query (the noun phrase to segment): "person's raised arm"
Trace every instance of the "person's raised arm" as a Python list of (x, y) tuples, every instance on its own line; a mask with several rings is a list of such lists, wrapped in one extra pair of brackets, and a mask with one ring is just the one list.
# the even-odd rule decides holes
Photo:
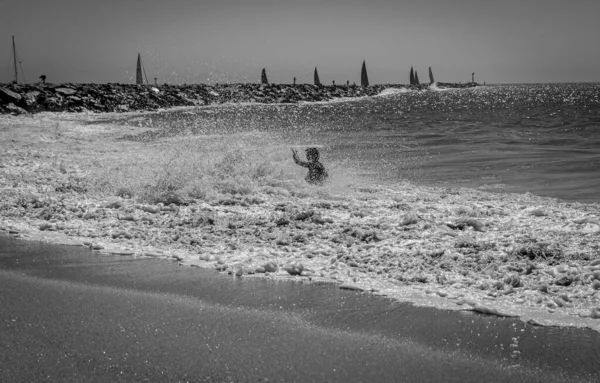
[(301, 166), (305, 167), (309, 167), (309, 166), (308, 162), (303, 162), (305, 161), (300, 160), (295, 149), (292, 149), (293, 155), (293, 159), (295, 163)]

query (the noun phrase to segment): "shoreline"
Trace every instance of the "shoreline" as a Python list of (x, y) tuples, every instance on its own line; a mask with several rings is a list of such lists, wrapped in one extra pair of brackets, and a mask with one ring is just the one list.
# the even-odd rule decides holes
[[(162, 108), (216, 105), (228, 103), (252, 103), (271, 104), (330, 101), (335, 99), (356, 98), (377, 95), (385, 89), (391, 88), (413, 90), (425, 90), (429, 88), (429, 84), (418, 85), (382, 84), (363, 87), (354, 85), (322, 85), (300, 84), (296, 85), (284, 84), (260, 84), (250, 83), (209, 85), (205, 84), (181, 85), (140, 85), (111, 83), (105, 84), (77, 84), (69, 83), (59, 84), (43, 83), (27, 84), (0, 84), (0, 114), (21, 114), (45, 112), (105, 112), (155, 111)], [(436, 87), (442, 89), (458, 89), (477, 87), (477, 83), (458, 84), (454, 83), (435, 83)]]
[[(176, 199), (153, 203), (128, 197), (89, 192), (74, 180), (92, 178), (97, 158), (110, 155), (117, 159), (129, 151), (143, 151), (148, 143), (120, 141), (120, 137), (146, 128), (95, 124), (107, 115), (49, 114), (43, 113), (33, 117), (0, 117), (0, 136), (5, 154), (0, 163), (0, 231), (24, 239), (85, 246), (97, 252), (159, 258), (178, 262), (182, 265), (209, 268), (240, 277), (263, 277), (306, 282), (332, 282), (342, 287), (434, 307), (472, 311), (499, 316), (519, 317), (530, 324), (588, 327), (600, 332), (600, 258), (597, 238), (600, 233), (600, 205), (569, 202), (526, 194), (491, 193), (477, 190), (428, 187), (404, 183), (394, 187), (349, 187), (342, 191), (311, 187), (286, 189), (283, 184), (258, 184), (248, 193), (221, 193), (212, 197)], [(172, 145), (168, 140), (161, 140), (151, 145)]]

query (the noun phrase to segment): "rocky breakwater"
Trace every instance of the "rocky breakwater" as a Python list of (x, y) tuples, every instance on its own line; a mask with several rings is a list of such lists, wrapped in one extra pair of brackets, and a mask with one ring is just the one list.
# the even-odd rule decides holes
[(293, 103), (304, 101), (327, 101), (335, 98), (373, 96), (385, 89), (389, 85), (378, 85), (365, 87), (353, 86), (318, 86), (307, 84), (294, 85), (276, 84), (225, 84), (163, 85), (157, 86), (122, 84), (0, 84), (0, 114), (23, 114), (45, 111), (56, 112), (60, 111), (77, 112), (113, 112), (146, 111), (172, 107), (217, 104), (230, 102)]

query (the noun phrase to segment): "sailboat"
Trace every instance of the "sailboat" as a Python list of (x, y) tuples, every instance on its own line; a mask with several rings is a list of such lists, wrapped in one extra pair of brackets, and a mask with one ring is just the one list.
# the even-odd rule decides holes
[[(136, 76), (136, 84), (139, 85), (143, 85), (144, 83), (144, 77), (147, 85), (148, 84), (148, 80), (146, 74), (145, 69), (142, 63), (141, 59), (141, 55), (142, 54), (138, 53), (137, 63)], [(143, 76), (142, 78), (142, 74), (143, 72)]]

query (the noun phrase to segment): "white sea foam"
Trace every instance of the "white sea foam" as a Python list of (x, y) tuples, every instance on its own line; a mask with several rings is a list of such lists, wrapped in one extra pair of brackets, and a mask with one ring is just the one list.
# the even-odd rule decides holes
[(374, 97), (392, 96), (390, 95), (402, 94), (416, 91), (417, 90), (412, 90), (405, 88), (387, 88), (383, 90), (379, 93), (379, 94)]
[(443, 91), (449, 91), (454, 90), (456, 89), (450, 88), (439, 88), (437, 84), (437, 82), (435, 82), (431, 84), (430, 83), (429, 90), (442, 92)]

